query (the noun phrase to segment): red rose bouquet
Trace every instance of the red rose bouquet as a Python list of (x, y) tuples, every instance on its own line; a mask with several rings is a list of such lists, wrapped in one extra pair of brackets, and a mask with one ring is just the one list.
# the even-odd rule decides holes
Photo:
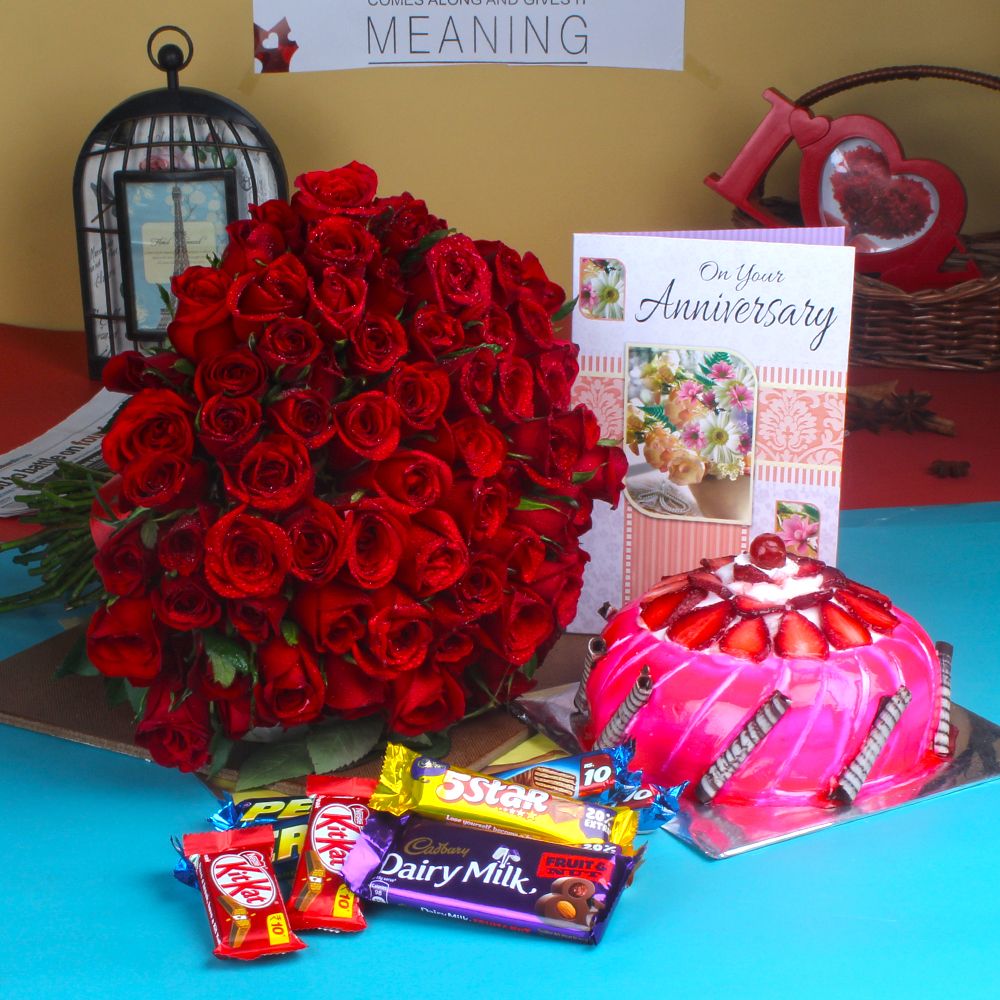
[[(172, 348), (146, 357), (130, 351), (109, 360), (104, 384), (131, 395), (107, 428), (102, 447), (109, 478), (64, 467), (62, 483), (74, 497), (99, 489), (89, 510), (95, 584), (77, 576), (73, 595), (99, 599), (86, 634), (86, 661), (123, 690), (137, 709), (136, 741), (160, 763), (188, 770), (222, 766), (233, 742), (264, 729), (290, 732), (285, 740), (262, 744), (244, 766), (245, 784), (348, 765), (391, 736), (429, 745), (427, 736), (526, 690), (536, 664), (574, 615), (588, 556), (579, 546), (595, 498), (617, 504), (626, 461), (618, 447), (599, 439), (597, 420), (584, 406), (569, 407), (578, 349), (552, 333), (564, 296), (533, 255), (455, 233), (410, 194), (377, 198), (375, 172), (353, 162), (341, 169), (303, 174), (290, 203), (271, 201), (229, 227), (229, 245), (216, 267), (192, 266), (171, 282), (177, 308), (167, 333)], [(60, 552), (51, 535), (35, 551)]]

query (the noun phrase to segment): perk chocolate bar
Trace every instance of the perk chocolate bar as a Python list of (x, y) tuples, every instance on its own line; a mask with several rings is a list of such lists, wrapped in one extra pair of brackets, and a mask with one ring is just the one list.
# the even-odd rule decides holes
[(397, 744), (388, 744), (378, 785), (370, 803), (372, 809), (399, 815), (411, 812), (460, 824), (497, 831), (507, 831), (569, 844), (613, 844), (630, 852), (637, 828), (637, 818), (631, 810), (580, 801), (544, 790), (452, 767)]
[(208, 916), (215, 943), (214, 954), (221, 958), (250, 959), (297, 950), (306, 946), (290, 929), (288, 917), (271, 862), (273, 835), (269, 827), (253, 827), (242, 830), (188, 834), (183, 839), (183, 852), (193, 865)]
[(505, 833), (475, 829), (414, 814), (400, 816), (374, 812), (344, 864), (343, 875), (348, 884), (362, 899), (401, 905), (460, 920), (595, 944), (602, 936), (611, 913), (638, 862), (638, 857), (626, 855), (615, 845), (572, 846)]

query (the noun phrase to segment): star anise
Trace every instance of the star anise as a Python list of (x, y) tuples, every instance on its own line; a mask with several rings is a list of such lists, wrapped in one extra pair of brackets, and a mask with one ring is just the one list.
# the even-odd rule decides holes
[(915, 431), (928, 429), (928, 423), (934, 415), (927, 405), (932, 398), (930, 394), (911, 390), (904, 394), (894, 394), (884, 404), (886, 421), (892, 428), (910, 433)]

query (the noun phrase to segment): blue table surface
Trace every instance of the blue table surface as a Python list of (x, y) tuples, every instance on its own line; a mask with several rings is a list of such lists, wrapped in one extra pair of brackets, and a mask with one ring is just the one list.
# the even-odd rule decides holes
[[(662, 832), (650, 837), (647, 858), (596, 948), (465, 925), (396, 908), (370, 905), (370, 929), (359, 935), (311, 934), (306, 952), (252, 963), (222, 962), (211, 956), (209, 929), (198, 893), (173, 880), (171, 836), (205, 828), (214, 801), (198, 779), (123, 756), (0, 725), (4, 848), (0, 994), (6, 1000), (25, 997), (251, 996), (420, 997), (630, 996), (645, 997), (908, 997), (1000, 995), (996, 961), (1000, 782), (990, 782), (723, 861), (711, 862)], [(1000, 568), (1000, 503), (963, 506), (852, 511), (842, 515), (840, 565), (852, 576), (885, 591), (923, 622), (931, 635), (955, 644), (953, 698), (979, 715), (1000, 722)], [(0, 620), (0, 656), (8, 655), (58, 630), (59, 609), (50, 607)], [(23, 582), (7, 556), (3, 558), (0, 585), (5, 593)]]

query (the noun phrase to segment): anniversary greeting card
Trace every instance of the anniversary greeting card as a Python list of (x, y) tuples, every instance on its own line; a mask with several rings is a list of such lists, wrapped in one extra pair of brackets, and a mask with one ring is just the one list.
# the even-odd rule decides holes
[(836, 562), (848, 352), (854, 275), (854, 249), (843, 245), (843, 228), (647, 234), (582, 234), (575, 237), (573, 338), (580, 346), (580, 372), (573, 395), (599, 415), (603, 437), (621, 439), (629, 462), (623, 499), (616, 510), (595, 509), (587, 546), (591, 555), (574, 631), (598, 632), (604, 624), (597, 610), (607, 601), (617, 608), (641, 595), (661, 576), (696, 566), (701, 558), (745, 551), (751, 538), (766, 531), (781, 534), (790, 552)]

